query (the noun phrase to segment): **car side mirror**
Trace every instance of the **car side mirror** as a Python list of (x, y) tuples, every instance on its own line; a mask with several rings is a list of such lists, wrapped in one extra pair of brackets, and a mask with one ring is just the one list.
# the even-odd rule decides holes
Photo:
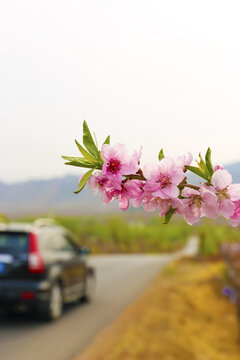
[(89, 248), (85, 247), (81, 247), (83, 248), (80, 248), (80, 254), (85, 255), (89, 254), (90, 252)]

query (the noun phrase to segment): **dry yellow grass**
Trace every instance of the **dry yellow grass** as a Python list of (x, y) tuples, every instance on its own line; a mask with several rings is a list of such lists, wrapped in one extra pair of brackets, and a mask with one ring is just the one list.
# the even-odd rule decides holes
[(76, 360), (240, 360), (240, 347), (238, 337), (238, 330), (236, 317), (235, 306), (231, 304), (221, 296), (221, 288), (217, 284), (216, 277), (222, 272), (223, 263), (211, 264), (182, 261), (171, 265), (160, 275), (156, 279), (148, 289), (136, 303), (129, 307), (119, 319), (97, 338), (94, 344), (81, 356)]

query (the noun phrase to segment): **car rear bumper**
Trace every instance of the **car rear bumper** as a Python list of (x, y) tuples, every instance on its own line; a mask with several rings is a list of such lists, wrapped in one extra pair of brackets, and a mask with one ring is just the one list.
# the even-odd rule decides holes
[[(0, 305), (3, 306), (19, 305), (23, 304), (28, 307), (35, 307), (40, 308), (45, 305), (49, 298), (50, 283), (46, 281), (32, 281), (4, 280), (0, 280)], [(30, 294), (32, 296), (26, 296)]]

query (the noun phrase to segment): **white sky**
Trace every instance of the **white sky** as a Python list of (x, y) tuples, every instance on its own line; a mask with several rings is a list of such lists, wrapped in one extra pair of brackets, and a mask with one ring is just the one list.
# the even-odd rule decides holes
[(128, 0), (55, 0), (0, 0), (0, 180), (9, 182), (37, 178), (43, 178), (70, 173), (78, 174), (80, 170), (64, 166), (60, 155), (77, 155), (74, 138), (81, 140), (83, 119), (86, 119), (91, 129), (95, 130), (100, 142), (110, 133), (113, 143), (119, 142), (126, 143), (131, 151), (143, 144), (143, 161), (156, 160), (158, 152), (162, 146), (166, 154), (174, 156), (190, 151), (196, 155), (211, 145), (215, 162), (228, 163), (240, 160), (240, 11), (240, 1)]

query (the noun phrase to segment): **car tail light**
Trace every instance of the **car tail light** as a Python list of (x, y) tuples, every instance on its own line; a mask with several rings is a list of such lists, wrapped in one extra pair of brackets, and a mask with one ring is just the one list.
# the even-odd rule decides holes
[(20, 297), (22, 298), (20, 299), (27, 300), (33, 300), (35, 297), (35, 293), (33, 292), (22, 292)]
[(30, 272), (33, 273), (43, 273), (45, 270), (45, 268), (42, 256), (41, 255), (38, 245), (38, 239), (36, 234), (30, 232), (29, 237), (28, 257), (28, 267)]

